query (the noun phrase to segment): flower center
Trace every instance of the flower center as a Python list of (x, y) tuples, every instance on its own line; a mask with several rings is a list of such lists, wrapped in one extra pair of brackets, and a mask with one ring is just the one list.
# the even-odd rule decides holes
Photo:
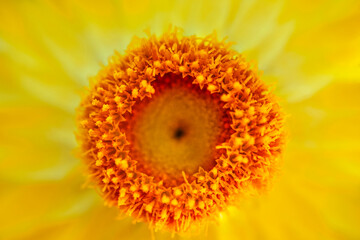
[(142, 170), (160, 180), (172, 180), (172, 182), (166, 182), (166, 185), (172, 185), (182, 180), (182, 172), (191, 175), (198, 171), (200, 167), (208, 170), (215, 166), (216, 145), (222, 142), (220, 138), (223, 127), (223, 120), (224, 114), (216, 96), (213, 96), (206, 91), (202, 91), (197, 85), (191, 83), (191, 78), (184, 79), (180, 76), (167, 74), (162, 78), (158, 77), (153, 83), (156, 94), (150, 101), (144, 99), (141, 103), (134, 106), (133, 117), (134, 121), (130, 128), (132, 147), (131, 153), (133, 158), (138, 161), (138, 165)]
[(173, 138), (179, 140), (185, 135), (185, 130), (181, 127), (180, 127), (176, 129), (173, 135)]

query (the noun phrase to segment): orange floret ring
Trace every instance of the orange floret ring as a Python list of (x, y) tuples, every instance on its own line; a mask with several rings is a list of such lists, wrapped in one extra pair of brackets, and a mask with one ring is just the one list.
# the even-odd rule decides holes
[[(267, 187), (277, 169), (283, 146), (283, 115), (273, 96), (252, 68), (238, 52), (229, 49), (229, 44), (217, 40), (214, 34), (201, 38), (195, 36), (183, 37), (177, 29), (171, 29), (159, 38), (149, 34), (147, 39), (134, 39), (128, 48), (125, 55), (116, 54), (94, 79), (88, 95), (84, 97), (78, 112), (79, 128), (77, 136), (81, 147), (81, 157), (87, 163), (90, 179), (98, 185), (107, 204), (117, 206), (122, 212), (140, 221), (146, 221), (155, 229), (167, 228), (176, 232), (186, 231), (191, 225), (216, 216), (244, 194), (261, 191)], [(134, 157), (133, 138), (130, 133), (135, 113), (146, 101), (151, 102), (158, 92), (159, 86), (166, 87), (169, 81), (184, 82), (188, 88), (196, 88), (200, 94), (208, 94), (213, 102), (217, 102), (221, 110), (221, 132), (215, 145), (211, 167), (199, 166), (194, 174), (180, 170), (181, 178), (161, 177), (142, 166), (140, 157)]]

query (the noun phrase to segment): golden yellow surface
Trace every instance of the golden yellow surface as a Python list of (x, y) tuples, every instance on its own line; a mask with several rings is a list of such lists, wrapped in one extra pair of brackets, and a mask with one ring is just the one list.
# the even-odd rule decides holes
[[(276, 85), (275, 91), (288, 117), (288, 142), (280, 177), (274, 184), (273, 190), (260, 198), (245, 200), (221, 215), (219, 223), (210, 223), (208, 231), (188, 236), (174, 236), (177, 239), (360, 239), (360, 159), (360, 94), (360, 31), (358, 25), (360, 18), (359, 1), (276, 1), (59, 1), (1, 1), (0, 6), (0, 209), (0, 239), (150, 239), (152, 235), (145, 224), (132, 224), (130, 217), (114, 222), (118, 211), (103, 206), (103, 202), (94, 190), (81, 187), (85, 179), (82, 164), (71, 154), (76, 145), (73, 132), (75, 128), (75, 109), (79, 102), (79, 94), (88, 83), (88, 77), (95, 75), (114, 50), (122, 51), (134, 35), (140, 35), (146, 27), (159, 34), (170, 24), (182, 27), (186, 35), (195, 34), (203, 36), (215, 30), (220, 38), (228, 36), (229, 41), (237, 43), (232, 47), (243, 53), (250, 60), (255, 60), (263, 72), (263, 78), (267, 83)], [(154, 233), (156, 239), (169, 239), (170, 233)]]

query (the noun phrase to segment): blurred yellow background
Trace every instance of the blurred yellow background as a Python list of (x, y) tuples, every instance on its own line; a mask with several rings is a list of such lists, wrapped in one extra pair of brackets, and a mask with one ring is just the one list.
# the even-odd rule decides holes
[[(204, 36), (216, 31), (220, 39), (227, 37), (234, 49), (244, 54), (248, 60), (257, 62), (266, 83), (273, 87), (288, 117), (287, 125), (289, 134), (282, 171), (271, 192), (259, 198), (244, 200), (238, 208), (231, 208), (222, 215), (219, 223), (211, 223), (207, 232), (193, 235), (176, 235), (175, 239), (360, 239), (360, 28), (360, 1), (315, 0), (303, 1), (270, 0), (266, 1), (145, 1), (95, 1), (5, 0), (0, 3), (0, 221), (0, 239), (151, 239), (152, 234), (144, 223), (133, 224), (130, 218), (116, 220), (118, 210), (105, 207), (94, 189), (81, 188), (85, 180), (82, 163), (74, 157), (75, 139), (75, 110), (80, 100), (80, 95), (89, 80), (116, 50), (122, 53), (134, 35), (145, 36), (143, 30), (148, 28), (159, 35), (171, 24), (184, 29), (184, 34)], [(155, 239), (169, 239), (170, 233), (154, 233)]]

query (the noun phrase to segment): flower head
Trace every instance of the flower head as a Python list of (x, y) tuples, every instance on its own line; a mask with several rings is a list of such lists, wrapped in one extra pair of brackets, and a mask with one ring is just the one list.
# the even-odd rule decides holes
[[(360, 54), (359, 1), (349, 0), (338, 1), (230, 0), (167, 1), (163, 0), (77, 1), (0, 1), (0, 177), (1, 181), (0, 194), (0, 239), (152, 239), (170, 239), (172, 231), (152, 231), (161, 227), (176, 230), (174, 225), (167, 225), (162, 221), (153, 221), (149, 231), (149, 220), (154, 216), (147, 212), (149, 219), (133, 214), (118, 221), (118, 201), (107, 198), (105, 184), (102, 179), (112, 172), (94, 171), (106, 167), (109, 162), (105, 156), (87, 156), (88, 152), (81, 151), (82, 162), (73, 154), (78, 145), (73, 134), (76, 130), (83, 150), (89, 133), (82, 132), (90, 121), (90, 116), (85, 117), (85, 105), (76, 110), (80, 102), (79, 92), (88, 84), (89, 76), (95, 75), (115, 49), (121, 52), (115, 60), (129, 58), (134, 49), (141, 49), (141, 42), (149, 42), (151, 36), (133, 41), (127, 53), (123, 51), (133, 37), (148, 27), (159, 36), (170, 23), (183, 28), (185, 36), (197, 35), (196, 43), (203, 41), (205, 36), (215, 30), (220, 38), (227, 36), (233, 45), (220, 41), (229, 53), (235, 50), (247, 59), (256, 61), (262, 73), (258, 74), (255, 65), (244, 62), (260, 81), (270, 86), (276, 85), (274, 92), (287, 116), (285, 124), (287, 142), (280, 173), (272, 181), (274, 170), (265, 173), (257, 181), (265, 186), (250, 185), (250, 181), (242, 181), (243, 192), (228, 194), (235, 198), (223, 204), (224, 208), (192, 221), (195, 231), (175, 235), (175, 239), (198, 239), (225, 240), (240, 236), (245, 239), (360, 239), (359, 217), (360, 181), (359, 146), (360, 122)], [(166, 179), (162, 186), (169, 188), (192, 182), (200, 167), (211, 176), (216, 176), (211, 171), (217, 164), (216, 160), (225, 155), (229, 148), (216, 148), (231, 139), (235, 132), (231, 125), (233, 115), (243, 119), (242, 114), (248, 113), (227, 108), (218, 93), (209, 93), (206, 77), (194, 78), (186, 75), (167, 72), (141, 84), (131, 94), (138, 95), (132, 108), (121, 120), (121, 125), (129, 124), (123, 129), (129, 156), (141, 173), (159, 179)], [(166, 149), (182, 146), (187, 151), (156, 151), (167, 157), (158, 158), (148, 154), (166, 138)], [(96, 93), (104, 101), (107, 88), (97, 88), (102, 78), (100, 73), (91, 83), (88, 97)], [(202, 124), (207, 118), (215, 128), (211, 135), (206, 134), (197, 140), (191, 137), (195, 130), (206, 129), (207, 124)], [(97, 123), (101, 129), (120, 119), (107, 116)], [(85, 181), (84, 168), (97, 190), (82, 187)], [(261, 192), (273, 181), (271, 191), (250, 197), (242, 197), (246, 193)], [(165, 130), (157, 141), (148, 141), (155, 129)], [(103, 116), (113, 110), (111, 103), (100, 108)], [(158, 120), (166, 117), (174, 118), (162, 129)], [(115, 161), (113, 172), (120, 167), (126, 168), (127, 161)], [(180, 108), (171, 107), (179, 96), (184, 103)], [(108, 139), (96, 143), (104, 152), (108, 144)], [(166, 79), (178, 89), (161, 88)], [(194, 146), (202, 146), (202, 151), (194, 151), (184, 143), (190, 143)], [(168, 109), (159, 119), (155, 110), (160, 108)], [(207, 114), (195, 114), (203, 105), (207, 106)], [(187, 152), (173, 161), (166, 161), (179, 152)], [(139, 89), (146, 85), (149, 91), (144, 98)], [(186, 156), (198, 157), (196, 161), (185, 162)], [(115, 62), (103, 67), (104, 76)], [(179, 86), (179, 82), (191, 82), (190, 87)], [(132, 214), (121, 205), (121, 213)], [(219, 135), (225, 128), (230, 130), (223, 136)], [(242, 161), (240, 169), (250, 165)], [(76, 127), (75, 115), (81, 120)], [(215, 147), (204, 148), (204, 142)], [(178, 31), (176, 39), (184, 39)], [(179, 112), (186, 113), (179, 121)], [(215, 36), (211, 34), (212, 41), (218, 43)], [(164, 202), (173, 201), (165, 195)], [(107, 186), (117, 186), (110, 180)], [(104, 197), (106, 203), (114, 206), (104, 207)], [(195, 212), (200, 205), (195, 201)], [(145, 221), (134, 224), (134, 219)], [(121, 97), (113, 99), (122, 103)], [(203, 88), (196, 82), (204, 82)], [(82, 104), (88, 98), (83, 95)], [(153, 210), (160, 209), (154, 203)], [(218, 217), (217, 221), (206, 221)], [(191, 69), (187, 73), (197, 73)]]
[(148, 39), (138, 39), (132, 42), (124, 56), (116, 54), (97, 76), (87, 96), (83, 99), (79, 112), (79, 138), (84, 159), (89, 169), (89, 174), (100, 188), (107, 203), (118, 207), (122, 212), (149, 223), (157, 229), (165, 226), (175, 231), (186, 231), (192, 224), (213, 217), (241, 196), (250, 192), (264, 190), (273, 176), (280, 158), (283, 144), (283, 115), (273, 96), (241, 54), (229, 49), (228, 43), (219, 42), (214, 34), (203, 38), (192, 36), (183, 38), (176, 28), (166, 32), (159, 38), (149, 34)]

